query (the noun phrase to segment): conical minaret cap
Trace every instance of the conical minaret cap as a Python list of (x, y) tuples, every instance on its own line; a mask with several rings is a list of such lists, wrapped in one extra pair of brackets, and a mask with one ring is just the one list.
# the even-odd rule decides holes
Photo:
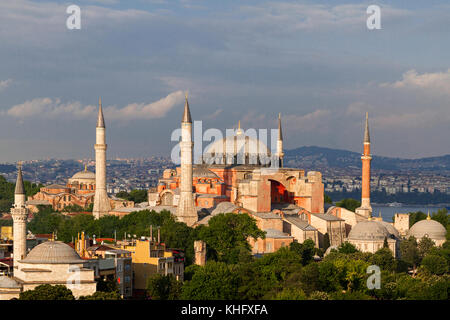
[(187, 123), (192, 123), (192, 119), (191, 117), (190, 110), (189, 106), (187, 93), (186, 92), (185, 99), (184, 113), (183, 115), (182, 122)]
[(278, 140), (281, 141), (283, 140), (282, 130), (281, 121), (281, 113), (279, 113), (278, 122)]
[(370, 143), (369, 125), (368, 120), (368, 112), (366, 112), (365, 130), (364, 135), (364, 143)]
[(25, 193), (23, 181), (22, 170), (20, 162), (19, 165), (18, 172), (15, 189), (15, 194), (18, 195), (24, 195)]
[(99, 98), (99, 110), (98, 114), (97, 127), (101, 128), (105, 128), (105, 124), (102, 109), (102, 105), (101, 98)]

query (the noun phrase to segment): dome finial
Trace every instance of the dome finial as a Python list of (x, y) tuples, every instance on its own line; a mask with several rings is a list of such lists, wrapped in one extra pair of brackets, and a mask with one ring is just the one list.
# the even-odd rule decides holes
[(87, 164), (85, 164), (85, 168), (84, 171), (87, 172)]
[(430, 214), (430, 210), (428, 210), (427, 220), (431, 220)]
[(369, 213), (368, 221), (372, 221), (372, 212)]

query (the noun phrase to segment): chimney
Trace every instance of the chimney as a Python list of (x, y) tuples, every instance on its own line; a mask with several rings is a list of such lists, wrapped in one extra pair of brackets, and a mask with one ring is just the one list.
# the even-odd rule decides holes
[(150, 229), (150, 241), (153, 242), (153, 229), (151, 224)]
[(158, 228), (158, 245), (160, 242), (160, 228)]

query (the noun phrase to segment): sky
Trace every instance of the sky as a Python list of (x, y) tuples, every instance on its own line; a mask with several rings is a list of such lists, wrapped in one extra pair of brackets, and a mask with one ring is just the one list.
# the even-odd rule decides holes
[[(108, 158), (133, 158), (169, 155), (175, 144), (171, 139), (172, 132), (180, 126), (185, 92), (188, 92), (192, 118), (203, 121), (202, 128), (235, 128), (239, 119), (243, 128), (276, 128), (278, 113), (282, 115), (284, 146), (289, 149), (310, 145), (361, 151), (365, 112), (369, 112), (373, 155), (413, 158), (450, 154), (450, 5), (445, 1), (370, 1), (160, 0), (115, 0), (43, 1), (15, 0), (0, 2), (0, 162), (50, 158), (77, 159), (94, 158), (95, 129), (98, 98), (102, 99), (107, 130)], [(73, 3), (81, 8), (81, 30), (69, 30), (65, 24), (69, 16), (65, 9)], [(368, 6), (373, 4), (381, 7), (381, 30), (369, 30), (366, 25)]]

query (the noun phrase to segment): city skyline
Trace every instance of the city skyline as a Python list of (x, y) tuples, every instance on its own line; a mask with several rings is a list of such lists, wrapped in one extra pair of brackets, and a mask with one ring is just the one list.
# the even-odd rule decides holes
[(267, 2), (248, 1), (244, 4), (233, 1), (225, 3), (198, 1), (80, 1), (82, 30), (67, 30), (66, 25), (68, 3), (61, 1), (19, 1), (0, 4), (2, 50), (0, 57), (5, 63), (0, 66), (0, 163), (49, 158), (72, 159), (93, 158), (97, 101), (101, 95), (108, 129), (108, 158), (135, 158), (169, 155), (175, 143), (170, 141), (171, 132), (177, 129), (185, 91), (189, 92), (193, 120), (202, 120), (204, 128), (234, 128), (240, 119), (243, 128), (276, 128), (278, 112), (282, 112), (286, 149), (314, 145), (361, 152), (362, 119), (367, 110), (370, 116), (374, 155), (409, 158), (445, 155), (450, 153), (449, 129), (450, 111), (447, 105), (450, 92), (450, 72), (446, 58), (448, 31), (440, 26), (450, 20), (444, 1), (433, 1), (425, 7), (415, 0), (401, 5), (392, 1), (380, 1), (382, 30), (367, 30), (366, 25), (368, 2), (349, 1), (344, 4), (333, 1)]

